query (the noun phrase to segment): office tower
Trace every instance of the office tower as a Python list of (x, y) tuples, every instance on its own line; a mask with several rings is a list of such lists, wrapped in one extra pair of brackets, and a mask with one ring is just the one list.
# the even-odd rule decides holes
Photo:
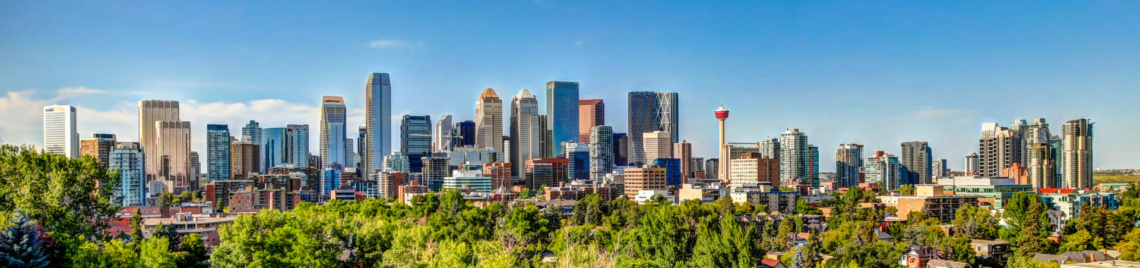
[[(242, 136), (248, 136), (252, 142), (259, 145), (259, 150), (264, 149), (261, 144), (263, 143), (263, 131), (258, 122), (254, 120), (250, 120), (242, 129)], [(262, 156), (265, 155), (261, 152), (257, 153)], [(263, 174), (267, 173), (264, 171), (258, 171)], [(264, 169), (268, 167), (261, 167)]]
[(579, 141), (582, 143), (590, 144), (591, 130), (593, 127), (598, 126), (605, 125), (604, 114), (605, 116), (605, 107), (602, 99), (578, 100), (579, 128)]
[[(139, 102), (139, 140), (144, 152), (146, 164), (145, 169), (147, 181), (157, 180), (158, 172), (160, 172), (159, 163), (163, 158), (158, 152), (158, 145), (156, 127), (156, 122), (163, 121), (179, 121), (179, 104), (177, 101), (155, 100), (144, 100)], [(155, 188), (151, 192), (158, 192)]]
[(979, 175), (987, 177), (997, 177), (1001, 175), (1001, 171), (1008, 168), (1014, 163), (1021, 163), (1021, 155), (1022, 141), (1019, 133), (1004, 127), (1000, 127), (997, 123), (987, 123), (982, 125), (982, 133), (979, 143)]
[(794, 128), (791, 128), (782, 133), (779, 139), (780, 149), (779, 160), (781, 164), (779, 168), (781, 181), (782, 184), (788, 184), (796, 178), (806, 182), (810, 177), (810, 149), (808, 143), (808, 138), (806, 134)]
[(470, 146), (474, 147), (476, 142), (475, 133), (476, 133), (475, 126), (476, 126), (475, 121), (469, 120), (457, 122), (454, 129), (456, 138), (459, 142), (454, 147), (459, 147)]
[(730, 184), (734, 189), (742, 187), (746, 184), (769, 183), (772, 187), (777, 188), (780, 186), (779, 172), (779, 160), (764, 156), (758, 153), (745, 153), (739, 158), (731, 160), (730, 168), (732, 169), (730, 181)]
[(82, 138), (80, 141), (80, 154), (83, 156), (90, 156), (96, 159), (100, 165), (105, 168), (108, 167), (109, 155), (115, 146), (117, 138), (115, 134), (108, 134), (96, 133), (90, 138)]
[(589, 153), (590, 161), (590, 180), (594, 182), (600, 182), (604, 180), (605, 175), (613, 171), (614, 161), (615, 163), (614, 136), (613, 129), (609, 126), (601, 125), (591, 128), (590, 133)]
[(452, 134), (453, 124), (451, 115), (443, 115), (438, 120), (432, 133), (432, 152), (439, 152), (450, 151), (453, 149), (452, 138)]
[(191, 151), (189, 156), (190, 166), (190, 173), (191, 177), (189, 178), (193, 181), (196, 181), (201, 178), (201, 166), (199, 154), (195, 151)]
[(422, 174), (423, 184), (428, 186), (433, 191), (438, 191), (442, 188), (443, 180), (445, 177), (449, 176), (450, 170), (450, 166), (448, 163), (449, 158), (443, 157), (424, 157), (422, 161), (423, 165)]
[(1052, 136), (1049, 130), (1049, 125), (1044, 118), (1038, 118), (1033, 120), (1033, 123), (1029, 124), (1025, 130), (1024, 139), (1024, 144), (1026, 144), (1028, 152), (1028, 145), (1041, 143), (1048, 144), (1051, 140)]
[(1056, 166), (1055, 153), (1053, 147), (1046, 143), (1035, 143), (1030, 145), (1026, 161), (1026, 167), (1029, 177), (1029, 182), (1035, 188), (1051, 188), (1056, 187)]
[(355, 143), (354, 139), (349, 138), (345, 140), (346, 163), (346, 167), (354, 168), (355, 169), (358, 164), (358, 161), (354, 147), (355, 147)]
[(779, 158), (781, 150), (780, 146), (780, 142), (778, 138), (766, 138), (757, 143), (757, 146), (761, 155), (775, 158)]
[(524, 182), (529, 189), (542, 191), (547, 186), (553, 187), (562, 183), (568, 182), (567, 175), (569, 160), (564, 158), (538, 158), (527, 161), (526, 165)]
[(551, 81), (547, 83), (546, 94), (546, 114), (547, 126), (551, 134), (551, 138), (550, 143), (546, 145), (554, 149), (551, 150), (552, 155), (563, 155), (564, 143), (574, 143), (578, 142), (579, 134), (579, 113), (578, 109), (579, 93), (579, 86), (578, 82)]
[(1020, 163), (1024, 167), (1024, 160), (1027, 156), (1026, 155), (1026, 135), (1029, 127), (1024, 119), (1017, 119), (1008, 129), (1015, 135), (1017, 139), (1020, 143), (1015, 148), (1016, 151), (1013, 152), (1017, 161), (1013, 161), (1016, 163)]
[(646, 190), (668, 190), (667, 177), (667, 169), (658, 167), (647, 166), (636, 168), (628, 168), (624, 170), (625, 178), (625, 197), (630, 198), (636, 196), (639, 191)]
[(942, 178), (948, 176), (947, 167), (946, 169), (947, 163), (947, 159), (935, 159), (932, 163), (932, 178), (937, 179)]
[(681, 169), (681, 184), (689, 183), (687, 179), (691, 177), (692, 168), (690, 167), (691, 153), (691, 144), (686, 141), (688, 140), (680, 140), (682, 141), (673, 144), (672, 155), (671, 157), (680, 161)]
[(231, 137), (229, 131), (228, 126), (224, 124), (207, 124), (207, 158), (208, 178), (210, 181), (217, 180), (227, 180), (232, 178), (230, 170), (231, 164)]
[(670, 133), (670, 143), (676, 142), (679, 135), (677, 107), (679, 94), (670, 92), (657, 93), (657, 92), (636, 91), (628, 93), (628, 135), (630, 135), (629, 150), (629, 158), (632, 165), (641, 165), (648, 161), (643, 148), (644, 139), (644, 133), (656, 131), (664, 131)]
[(1053, 135), (1049, 142), (1049, 146), (1053, 147), (1054, 155), (1054, 160), (1056, 164), (1057, 168), (1056, 172), (1057, 184), (1059, 184), (1054, 187), (1061, 187), (1063, 175), (1062, 174), (1062, 170), (1064, 163), (1064, 150), (1063, 141), (1061, 136)]
[(69, 158), (76, 158), (80, 157), (80, 139), (77, 132), (76, 113), (76, 108), (69, 105), (55, 105), (51, 106), (45, 106), (43, 116), (44, 123), (43, 127), (44, 139), (44, 143), (43, 147), (46, 152), (65, 156)]
[(1062, 130), (1063, 140), (1062, 170), (1063, 182), (1063, 187), (1073, 189), (1091, 188), (1093, 185), (1093, 122), (1086, 118), (1071, 120), (1065, 123)]
[(579, 143), (564, 143), (564, 157), (568, 159), (567, 174), (567, 178), (570, 180), (586, 180), (590, 178), (590, 149), (587, 144)]
[(121, 206), (145, 206), (146, 195), (145, 166), (144, 155), (142, 149), (137, 146), (122, 146), (115, 148), (109, 153), (108, 160), (108, 167), (110, 171), (119, 171), (119, 183), (116, 187), (116, 196), (119, 198)]
[(326, 200), (335, 198), (329, 194), (335, 189), (339, 188), (341, 184), (340, 176), (341, 172), (335, 169), (331, 168), (325, 168), (321, 175), (321, 181), (319, 189), (319, 196), (321, 196), (320, 200)]
[(547, 158), (554, 157), (553, 148), (550, 146), (551, 142), (550, 143), (552, 133), (548, 125), (547, 115), (539, 115), (539, 127), (541, 134), (539, 141), (541, 154), (540, 152), (541, 158)]
[(231, 142), (231, 153), (232, 179), (238, 180), (250, 178), (252, 174), (257, 173), (260, 169), (260, 145), (245, 137), (242, 140)]
[[(387, 171), (393, 171), (403, 173), (410, 173), (410, 161), (409, 157), (401, 152), (394, 152), (389, 155), (384, 157), (382, 162), (382, 166), (378, 167), (377, 166), (378, 170)], [(421, 159), (421, 164), (423, 163)]]
[(654, 132), (643, 133), (643, 142), (644, 148), (643, 148), (645, 159), (641, 160), (645, 163), (649, 163), (658, 158), (672, 158), (672, 150), (671, 133), (660, 131), (652, 131)]
[(513, 182), (512, 181), (510, 163), (484, 163), (482, 168), (483, 176), (490, 177), (492, 180), (492, 187), (494, 190), (498, 190), (512, 187)]
[(492, 88), (486, 88), (476, 103), (475, 138), (475, 147), (481, 149), (492, 148), (494, 152), (504, 153), (501, 142), (502, 132), (502, 114), (503, 108), (501, 100)]
[(157, 180), (164, 182), (166, 191), (178, 193), (185, 190), (192, 190), (189, 179), (198, 177), (197, 174), (191, 174), (190, 158), (191, 128), (190, 122), (184, 121), (159, 121), (154, 123), (156, 134), (154, 138), (156, 142), (155, 156), (160, 159), (155, 162), (159, 170), (156, 174)]
[(627, 133), (613, 133), (613, 146), (614, 166), (628, 166), (628, 159), (629, 139)]
[(818, 147), (810, 144), (808, 146), (809, 153), (808, 154), (808, 179), (810, 182), (812, 187), (819, 187), (819, 152)]
[(322, 101), (321, 112), (321, 153), (322, 165), (325, 170), (332, 169), (342, 171), (346, 164), (345, 158), (344, 145), (346, 138), (346, 127), (345, 123), (346, 107), (343, 98), (334, 96), (325, 96)]
[(530, 159), (539, 158), (542, 156), (541, 138), (544, 132), (541, 128), (540, 118), (538, 112), (538, 102), (535, 96), (530, 93), (527, 89), (522, 89), (512, 99), (511, 108), (510, 136), (513, 140), (510, 147), (510, 152), (509, 161), (512, 167), (511, 172), (511, 176), (520, 176), (521, 170), (525, 169), (525, 162)]
[[(286, 158), (287, 146), (287, 132), (286, 128), (266, 128), (261, 130), (262, 134), (261, 144), (261, 155), (262, 163), (260, 166), (262, 174), (268, 174), (268, 168), (277, 167), (289, 163)], [(294, 166), (303, 168), (308, 166)]]
[[(725, 123), (729, 116), (729, 111), (722, 104), (718, 109), (714, 111), (715, 118), (718, 120), (719, 126), (718, 158), (725, 159), (732, 159), (726, 156), (726, 154)], [(717, 178), (726, 178), (725, 174), (718, 174)], [(717, 168), (720, 170), (728, 170), (722, 166)]]
[(306, 124), (301, 124), (297, 125), (291, 124), (286, 126), (286, 132), (285, 155), (286, 163), (294, 165), (296, 167), (302, 167), (309, 166), (310, 157), (309, 140), (309, 126)]
[(371, 172), (381, 165), (382, 159), (393, 151), (390, 144), (392, 138), (391, 127), (391, 85), (388, 73), (371, 73), (366, 84), (366, 132), (368, 136), (365, 140), (365, 150), (361, 152), (363, 157), (362, 162), (364, 178), (370, 177)]
[(931, 163), (932, 161), (931, 150), (927, 142), (923, 141), (902, 142), (902, 156), (900, 162), (910, 172), (907, 179), (910, 183), (917, 184), (931, 184)]
[(421, 157), (430, 156), (431, 152), (431, 130), (432, 126), (430, 116), (428, 115), (420, 116), (404, 115), (401, 121), (401, 141), (400, 152), (404, 155), (408, 157), (410, 169), (410, 172), (421, 172), (423, 166)]
[(705, 159), (702, 157), (691, 157), (689, 163), (690, 171), (689, 178), (693, 178), (697, 181), (705, 179), (705, 166), (704, 168)]
[[(357, 162), (358, 162), (356, 169), (363, 170), (366, 165), (365, 157), (368, 153), (366, 146), (368, 134), (367, 127), (366, 125), (362, 125), (358, 127), (358, 135), (356, 141), (356, 149), (358, 156)], [(368, 172), (363, 172), (362, 175)]]
[(964, 172), (967, 176), (972, 175), (977, 175), (979, 172), (979, 156), (975, 153), (970, 153), (965, 157)]
[(836, 178), (834, 182), (837, 188), (844, 188), (857, 186), (862, 180), (860, 170), (863, 166), (863, 145), (857, 144), (840, 144), (836, 154)]
[(681, 172), (681, 162), (679, 159), (669, 158), (657, 158), (652, 161), (652, 165), (658, 167), (666, 169), (666, 184), (673, 186), (680, 187), (682, 183)]
[(903, 174), (906, 168), (900, 165), (899, 158), (892, 155), (886, 154), (882, 151), (877, 151), (874, 156), (866, 159), (863, 166), (864, 178), (866, 183), (879, 184), (885, 189), (889, 191), (897, 190), (901, 185), (906, 184), (904, 181), (908, 175)]
[(710, 158), (705, 161), (705, 180), (721, 180), (719, 176), (720, 172), (719, 173), (720, 163), (719, 158)]

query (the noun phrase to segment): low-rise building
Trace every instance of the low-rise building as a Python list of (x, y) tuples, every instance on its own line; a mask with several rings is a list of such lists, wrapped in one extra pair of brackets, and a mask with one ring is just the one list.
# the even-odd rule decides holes
[(958, 196), (976, 196), (984, 200), (992, 200), (992, 205), (996, 208), (1003, 208), (1006, 199), (1012, 198), (1013, 194), (1020, 192), (1029, 192), (1033, 191), (1033, 186), (1026, 184), (1019, 184), (1015, 179), (1002, 177), (961, 176), (939, 179), (937, 184), (943, 187), (947, 191)]
[(909, 212), (924, 212), (927, 217), (935, 218), (939, 219), (943, 222), (949, 222), (953, 219), (958, 208), (966, 204), (978, 205), (978, 196), (959, 196), (945, 195), (942, 185), (916, 185), (916, 196), (912, 197), (898, 197), (898, 218), (902, 220), (907, 220)]
[(676, 196), (672, 192), (664, 190), (640, 190), (636, 195), (634, 199), (638, 204), (645, 204), (651, 201), (654, 196), (660, 195), (672, 204), (678, 204)]
[(745, 184), (738, 188), (734, 188), (729, 195), (732, 199), (734, 203), (750, 203), (754, 205), (767, 205), (769, 211), (787, 214), (796, 214), (796, 205), (798, 193), (794, 191), (784, 192), (780, 191), (769, 184), (763, 183), (758, 184)]
[(1013, 253), (1009, 242), (1001, 240), (985, 240), (975, 239), (971, 241), (971, 246), (979, 259), (985, 258), (986, 259), (994, 259), (999, 263), (1005, 263), (1012, 254)]
[(678, 194), (679, 202), (683, 202), (687, 200), (700, 200), (702, 204), (712, 203), (721, 198), (725, 195), (725, 190), (721, 185), (714, 183), (686, 183), (688, 184), (683, 184)]
[(1091, 207), (1098, 207), (1103, 206), (1111, 210), (1117, 209), (1120, 201), (1116, 200), (1115, 193), (1090, 193), (1082, 190), (1049, 188), (1051, 189), (1039, 189), (1041, 198), (1045, 205), (1050, 209), (1062, 212), (1060, 219), (1063, 223), (1071, 219), (1079, 216), (1081, 207), (1087, 204)]

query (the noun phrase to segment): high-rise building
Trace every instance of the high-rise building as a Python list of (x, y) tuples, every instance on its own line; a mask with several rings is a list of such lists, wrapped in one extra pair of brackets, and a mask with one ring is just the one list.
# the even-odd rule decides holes
[(355, 169), (357, 167), (358, 163), (357, 155), (354, 148), (355, 146), (355, 142), (353, 138), (349, 138), (345, 140), (346, 163), (346, 167)]
[(505, 152), (501, 141), (503, 120), (502, 115), (503, 110), (502, 101), (492, 88), (486, 88), (476, 103), (475, 138), (475, 147), (481, 149), (492, 148), (494, 152), (501, 153)]
[(492, 179), (492, 185), (493, 189), (510, 188), (512, 185), (512, 177), (510, 173), (510, 163), (483, 163), (483, 175)]
[(1033, 122), (1029, 124), (1025, 130), (1024, 139), (1024, 144), (1028, 145), (1040, 143), (1048, 144), (1052, 136), (1049, 130), (1049, 125), (1044, 118), (1036, 118)]
[[(260, 146), (263, 142), (263, 131), (258, 122), (254, 120), (250, 120), (242, 129), (241, 135), (250, 137), (250, 140)], [(258, 152), (259, 155), (263, 155), (264, 153)], [(259, 172), (264, 174), (267, 172)]]
[(346, 106), (342, 97), (332, 96), (325, 96), (322, 101), (321, 110), (321, 153), (322, 165), (325, 170), (331, 169), (336, 170), (338, 174), (347, 165), (344, 151), (346, 139)]
[[(362, 176), (369, 173), (367, 172), (362, 172), (366, 165), (365, 157), (370, 152), (366, 151), (367, 147), (366, 145), (368, 136), (367, 125), (365, 124), (358, 127), (358, 135), (356, 141), (356, 150), (358, 155), (357, 164), (358, 174), (359, 172)], [(373, 172), (373, 176), (367, 177), (370, 178), (379, 176), (374, 174)]]
[(643, 133), (643, 152), (646, 159), (641, 160), (649, 164), (652, 160), (660, 158), (672, 158), (672, 147), (671, 134), (663, 131), (652, 131), (654, 132)]
[(452, 117), (451, 115), (442, 115), (436, 123), (434, 130), (432, 133), (432, 152), (440, 152), (451, 151), (454, 147), (452, 140), (452, 132), (453, 128)]
[(558, 184), (567, 182), (569, 160), (564, 158), (538, 158), (527, 161), (526, 166), (524, 182), (529, 189), (538, 190), (542, 190), (544, 186), (558, 186)]
[(1029, 182), (1035, 188), (1052, 188), (1057, 186), (1055, 151), (1053, 147), (1046, 143), (1034, 143), (1029, 146), (1026, 162), (1026, 167), (1029, 177)]
[(439, 191), (442, 187), (444, 178), (450, 175), (450, 166), (448, 163), (449, 158), (443, 157), (424, 157), (422, 161), (423, 165), (423, 169), (422, 176), (423, 184), (428, 186), (433, 191)]
[(550, 143), (546, 145), (552, 148), (551, 155), (563, 155), (564, 143), (577, 143), (579, 138), (579, 82), (549, 81), (546, 88), (546, 114), (547, 126), (551, 134), (551, 138)]
[(653, 159), (645, 157), (644, 146), (644, 133), (656, 131), (664, 131), (670, 134), (670, 143), (678, 141), (679, 131), (678, 125), (679, 119), (677, 111), (678, 105), (678, 93), (666, 92), (659, 93), (655, 92), (636, 91), (628, 93), (628, 135), (630, 135), (629, 148), (629, 161), (636, 166), (642, 165)]
[(669, 185), (679, 187), (682, 185), (681, 170), (681, 162), (679, 159), (671, 158), (657, 158), (652, 161), (652, 165), (658, 167), (666, 169), (666, 183)]
[(965, 157), (964, 170), (966, 175), (979, 175), (979, 156), (975, 153), (970, 153)]
[(191, 151), (189, 156), (190, 166), (190, 170), (191, 170), (189, 174), (191, 175), (190, 180), (195, 181), (200, 179), (202, 175), (201, 172), (201, 164), (199, 154), (195, 151)]
[(109, 155), (108, 162), (108, 169), (119, 172), (119, 183), (116, 187), (116, 195), (121, 202), (120, 206), (145, 206), (146, 197), (145, 164), (143, 150), (136, 144), (133, 146), (121, 146), (113, 149)]
[(538, 100), (526, 89), (521, 89), (519, 93), (512, 98), (511, 107), (510, 137), (512, 138), (509, 160), (511, 164), (511, 176), (520, 176), (527, 160), (541, 157), (544, 148), (542, 148), (541, 139), (544, 133), (541, 124), (538, 112)]
[(77, 131), (76, 114), (76, 107), (68, 105), (44, 106), (43, 121), (44, 144), (43, 147), (46, 152), (65, 156), (69, 158), (76, 158), (80, 157), (80, 139)]
[(672, 154), (672, 158), (680, 160), (681, 168), (680, 166), (681, 174), (681, 184), (688, 183), (688, 180), (691, 176), (692, 169), (690, 165), (692, 150), (691, 144), (686, 141), (688, 140), (680, 140), (682, 141), (673, 144)]
[(710, 180), (714, 179), (721, 180), (718, 176), (719, 172), (720, 162), (718, 158), (712, 158), (705, 160), (705, 179)]
[(758, 153), (746, 153), (739, 158), (732, 159), (730, 167), (733, 171), (731, 173), (730, 184), (734, 189), (743, 187), (745, 184), (768, 183), (777, 189), (780, 185), (779, 172), (779, 160), (768, 157), (762, 156)]
[[(730, 112), (722, 104), (718, 109), (714, 111), (715, 118), (718, 120), (719, 126), (718, 157), (725, 159), (732, 159), (727, 156), (725, 133), (726, 129), (726, 123), (725, 123), (729, 116)], [(717, 174), (717, 178), (726, 178), (725, 174)], [(723, 171), (728, 169), (722, 166), (717, 169)]]
[(591, 129), (596, 126), (605, 125), (605, 107), (602, 99), (587, 99), (578, 101), (579, 127), (579, 141), (582, 143), (590, 144), (591, 133)]
[(82, 138), (80, 141), (80, 154), (83, 156), (90, 156), (98, 161), (100, 165), (105, 168), (108, 167), (109, 155), (114, 148), (117, 142), (117, 138), (115, 134), (110, 134), (96, 133), (90, 138)]
[(1062, 172), (1063, 180), (1063, 187), (1073, 189), (1090, 188), (1094, 185), (1093, 180), (1093, 122), (1086, 118), (1071, 120), (1065, 123), (1062, 130), (1063, 136)]
[(802, 181), (806, 181), (811, 178), (810, 161), (810, 150), (808, 142), (808, 136), (798, 129), (792, 128), (782, 133), (779, 139), (780, 153), (778, 158), (781, 163), (779, 169), (780, 173), (781, 183), (788, 185), (792, 180), (797, 179)]
[(232, 172), (232, 179), (239, 180), (249, 178), (260, 170), (260, 155), (259, 153), (260, 145), (247, 138), (242, 139), (231, 143), (230, 151)]
[(365, 151), (361, 153), (363, 157), (362, 162), (364, 178), (369, 178), (372, 171), (381, 165), (382, 158), (392, 153), (391, 142), (392, 137), (391, 124), (391, 87), (389, 73), (371, 73), (366, 86), (366, 120), (365, 124), (368, 136), (365, 141)]
[(874, 156), (866, 159), (862, 171), (864, 175), (864, 179), (866, 183), (881, 183), (882, 186), (889, 191), (893, 191), (904, 185), (908, 175), (904, 174), (906, 168), (901, 165), (898, 158), (893, 155), (886, 154), (882, 151), (877, 151)]
[(432, 126), (430, 116), (428, 115), (420, 116), (404, 115), (401, 121), (401, 143), (400, 152), (408, 157), (410, 169), (410, 172), (421, 172), (423, 164), (421, 158), (425, 156), (430, 156), (431, 152), (431, 130)]
[(1004, 127), (1000, 127), (997, 123), (987, 123), (982, 125), (982, 133), (979, 143), (979, 175), (987, 177), (1001, 177), (1001, 171), (1010, 167), (1014, 163), (1021, 163), (1022, 142), (1020, 133)]
[(932, 160), (931, 149), (925, 141), (902, 142), (902, 156), (900, 160), (901, 164), (906, 167), (909, 173), (907, 179), (910, 183), (917, 184), (932, 184), (931, 176), (932, 164)]
[(614, 143), (613, 139), (614, 135), (612, 127), (603, 125), (598, 126), (594, 126), (590, 131), (589, 155), (590, 159), (590, 180), (594, 182), (600, 182), (604, 180), (605, 175), (613, 171), (615, 159)]
[[(140, 144), (144, 152), (146, 164), (145, 170), (146, 174), (146, 181), (151, 181), (158, 180), (159, 165), (163, 157), (158, 154), (158, 145), (156, 127), (156, 122), (163, 121), (180, 121), (179, 116), (179, 103), (176, 101), (158, 100), (144, 100), (139, 102), (139, 134)], [(155, 189), (152, 189), (153, 192), (159, 192)]]
[(309, 165), (310, 154), (309, 143), (309, 126), (306, 124), (300, 124), (298, 125), (290, 124), (286, 126), (286, 132), (285, 155), (286, 163), (294, 165), (296, 167), (304, 167)]
[(467, 120), (456, 123), (454, 130), (455, 139), (459, 141), (455, 146), (456, 147), (472, 146), (474, 148), (476, 141), (475, 135), (476, 131), (475, 125), (476, 127), (475, 121)]
[(766, 138), (757, 143), (758, 150), (761, 155), (776, 158), (778, 159), (781, 151), (780, 142), (778, 138)]
[[(260, 166), (262, 174), (268, 174), (268, 168), (277, 167), (287, 163), (286, 155), (286, 128), (266, 128), (261, 130), (262, 134), (261, 145), (260, 143), (262, 164)], [(303, 166), (295, 166), (298, 167), (307, 167), (307, 165)]]
[(690, 173), (689, 178), (693, 178), (699, 181), (705, 179), (705, 159), (702, 157), (692, 157), (690, 160), (691, 175)]
[(564, 143), (565, 147), (563, 151), (565, 158), (569, 160), (567, 168), (567, 178), (570, 180), (585, 180), (590, 179), (590, 149), (587, 144), (579, 143)]
[(933, 179), (943, 178), (948, 176), (947, 165), (947, 159), (935, 159), (932, 163), (931, 173)]
[(1021, 142), (1021, 143), (1013, 149), (1017, 150), (1013, 152), (1017, 161), (1014, 161), (1014, 163), (1019, 163), (1024, 167), (1024, 159), (1027, 157), (1026, 152), (1026, 144), (1027, 140), (1026, 135), (1029, 130), (1029, 126), (1024, 119), (1017, 119), (1009, 128), (1013, 135), (1015, 135), (1017, 140)]
[(614, 133), (613, 137), (614, 163), (615, 166), (628, 166), (628, 160), (629, 138), (626, 133)]
[(844, 188), (857, 186), (862, 180), (862, 175), (860, 170), (863, 166), (863, 145), (857, 144), (840, 144), (836, 154), (836, 178), (834, 182), (837, 187)]
[(1054, 187), (1062, 187), (1062, 183), (1063, 179), (1062, 170), (1064, 163), (1064, 150), (1063, 141), (1060, 136), (1055, 135), (1050, 139), (1049, 144), (1053, 148), (1054, 154), (1055, 152), (1054, 159), (1057, 167), (1056, 171), (1057, 185)]
[(400, 152), (393, 152), (391, 155), (385, 156), (382, 162), (382, 166), (376, 168), (383, 171), (391, 171), (403, 173), (410, 173), (410, 162), (409, 157)]
[(819, 187), (819, 158), (820, 160), (819, 147), (809, 144), (808, 147), (808, 179), (812, 187)]
[[(217, 180), (225, 180), (232, 179), (230, 167), (231, 167), (231, 137), (227, 124), (208, 124), (207, 127), (207, 176), (210, 181)], [(239, 177), (244, 179), (249, 177)]]
[(156, 158), (160, 158), (156, 162), (159, 169), (156, 180), (161, 181), (165, 184), (165, 191), (180, 192), (194, 189), (190, 179), (196, 179), (199, 175), (191, 173), (190, 159), (191, 129), (190, 121), (159, 121), (155, 123)]

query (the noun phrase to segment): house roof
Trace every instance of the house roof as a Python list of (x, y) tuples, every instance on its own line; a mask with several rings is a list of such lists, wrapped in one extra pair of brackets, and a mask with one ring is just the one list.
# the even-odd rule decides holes
[(762, 261), (761, 259), (761, 264), (766, 267), (776, 267), (782, 264), (778, 261), (780, 260), (768, 259), (763, 259)]
[(971, 244), (995, 245), (1008, 245), (1009, 243), (1003, 240), (988, 240), (974, 239), (972, 241), (971, 239)]

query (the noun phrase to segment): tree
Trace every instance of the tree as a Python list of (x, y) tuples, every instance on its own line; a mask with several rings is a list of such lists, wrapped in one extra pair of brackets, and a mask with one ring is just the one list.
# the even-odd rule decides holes
[(796, 247), (792, 263), (791, 268), (812, 268), (809, 265), (809, 261), (807, 257), (803, 246), (798, 246), (800, 247)]
[(955, 261), (966, 263), (974, 263), (975, 261), (976, 254), (971, 245), (971, 239), (964, 234), (959, 234), (945, 241), (947, 245), (943, 246), (943, 251), (946, 252), (948, 258)]
[(1080, 251), (1094, 249), (1092, 243), (1093, 237), (1085, 230), (1081, 230), (1076, 233), (1064, 236), (1063, 241), (1059, 249), (1060, 252)]
[(1047, 253), (1048, 242), (1045, 238), (1045, 233), (1040, 228), (1040, 217), (1032, 215), (1043, 214), (1044, 209), (1042, 202), (1035, 202), (1030, 204), (1029, 208), (1025, 213), (1024, 220), (1021, 225), (1022, 226), (1020, 232), (1017, 236), (1017, 255), (1023, 257), (1031, 257), (1037, 253)]
[(178, 263), (178, 267), (207, 267), (203, 262), (208, 260), (207, 252), (200, 234), (192, 233), (191, 234), (183, 235), (181, 241), (179, 248), (180, 252), (186, 252), (186, 256)]
[(169, 241), (167, 238), (153, 238), (146, 241), (143, 245), (140, 254), (140, 264), (145, 267), (177, 267), (177, 260), (174, 253), (168, 251)]
[(1120, 259), (1130, 261), (1140, 261), (1140, 228), (1135, 228), (1130, 232), (1122, 239), (1122, 243), (1118, 244), (1118, 248), (1121, 253)]
[(17, 211), (10, 223), (12, 226), (5, 228), (0, 233), (0, 266), (7, 267), (49, 267), (51, 263), (49, 254), (45, 250), (45, 240), (50, 239), (36, 223), (21, 212)]
[(901, 186), (898, 190), (899, 190), (900, 195), (905, 196), (913, 196), (915, 193), (915, 187), (910, 184), (909, 184)]
[(141, 226), (142, 222), (140, 210), (136, 208), (129, 223), (131, 228), (130, 233), (130, 246), (137, 252), (141, 247), (141, 245), (144, 239)]
[(954, 220), (951, 223), (954, 227), (955, 232), (961, 233), (970, 238), (977, 239), (992, 240), (998, 238), (998, 220), (987, 209), (969, 204), (965, 204), (956, 211)]
[[(0, 147), (0, 197), (0, 215), (11, 215), (18, 209), (28, 217), (48, 230), (57, 238), (68, 239), (80, 237), (101, 238), (120, 207), (112, 200), (115, 186), (119, 179), (117, 172), (111, 172), (101, 166), (94, 158), (88, 157), (70, 159), (65, 156), (37, 151), (30, 146), (18, 147), (5, 145)], [(77, 245), (82, 243), (71, 243)]]

